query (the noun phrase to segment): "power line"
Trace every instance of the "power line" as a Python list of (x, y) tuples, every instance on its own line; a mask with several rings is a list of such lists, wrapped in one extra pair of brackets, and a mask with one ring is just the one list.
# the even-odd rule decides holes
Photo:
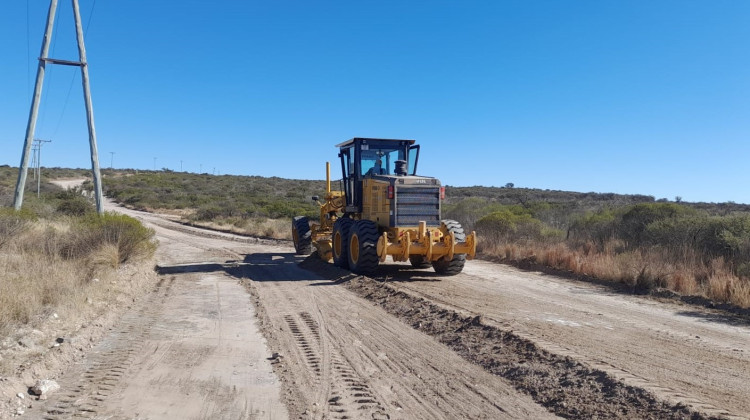
[(61, 113), (54, 131), (52, 137), (55, 137), (61, 125), (66, 109), (76, 76), (79, 73), (74, 69), (72, 69), (72, 75), (70, 84), (64, 102)]
[(87, 35), (88, 30), (90, 25), (93, 14), (94, 8), (96, 4), (96, 0), (94, 0), (92, 4), (91, 11), (90, 9), (89, 15), (89, 19), (87, 20), (87, 24), (85, 29), (84, 32), (84, 36)]

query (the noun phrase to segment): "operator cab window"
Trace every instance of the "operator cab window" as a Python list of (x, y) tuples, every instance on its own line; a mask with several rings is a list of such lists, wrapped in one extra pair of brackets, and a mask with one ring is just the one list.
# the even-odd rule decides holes
[(399, 160), (399, 149), (363, 149), (361, 152), (361, 168), (363, 176), (380, 175), (387, 175), (392, 174), (396, 159)]

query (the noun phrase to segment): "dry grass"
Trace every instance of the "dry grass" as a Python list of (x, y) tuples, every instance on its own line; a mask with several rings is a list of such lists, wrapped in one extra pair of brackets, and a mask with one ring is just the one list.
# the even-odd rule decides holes
[(701, 295), (714, 301), (730, 303), (745, 308), (750, 307), (750, 279), (737, 277), (722, 258), (715, 258), (705, 265), (699, 257), (688, 252), (678, 261), (670, 257), (667, 251), (656, 248), (639, 248), (635, 250), (625, 250), (619, 241), (610, 241), (600, 250), (591, 244), (584, 244), (575, 248), (565, 243), (524, 243), (482, 243), (482, 253), (510, 261), (521, 261), (530, 259), (537, 263), (557, 269), (636, 287), (649, 289), (657, 287), (665, 288), (684, 295)]
[[(92, 313), (104, 310), (123, 293), (129, 292), (132, 285), (125, 283), (117, 284), (118, 269), (123, 261), (121, 247), (111, 242), (87, 243), (86, 252), (76, 252), (72, 258), (64, 251), (82, 234), (81, 230), (88, 226), (71, 219), (64, 219), (51, 222), (43, 220), (24, 223), (24, 228), (15, 231), (13, 236), (3, 236), (3, 245), (0, 249), (0, 271), (3, 277), (0, 286), (0, 350), (10, 350), (33, 331), (49, 330), (48, 324), (58, 319), (72, 320), (89, 318)], [(0, 223), (14, 223), (13, 215), (5, 214), (0, 216)], [(141, 253), (139, 261), (149, 261), (152, 254)], [(10, 368), (0, 364), (0, 374)], [(151, 241), (144, 249), (153, 249)], [(138, 283), (141, 279), (133, 278), (132, 283)]]

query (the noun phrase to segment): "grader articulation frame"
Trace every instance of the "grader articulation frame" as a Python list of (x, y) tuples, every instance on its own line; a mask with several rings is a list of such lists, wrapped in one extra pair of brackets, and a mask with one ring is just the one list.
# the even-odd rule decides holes
[(339, 145), (342, 173), (342, 191), (331, 191), (330, 163), (326, 163), (326, 194), (322, 203), (317, 196), (312, 198), (320, 205), (320, 218), (316, 223), (303, 216), (294, 217), (291, 230), (297, 254), (310, 254), (314, 246), (320, 258), (358, 273), (372, 272), (390, 255), (394, 261), (409, 261), (415, 268), (433, 267), (438, 274), (453, 275), (461, 273), (466, 259), (473, 259), (476, 253), (476, 233), (466, 234), (458, 221), (441, 219), (441, 204), (445, 197), (445, 190), (438, 179), (416, 175), (420, 147), (412, 140), (354, 138)]

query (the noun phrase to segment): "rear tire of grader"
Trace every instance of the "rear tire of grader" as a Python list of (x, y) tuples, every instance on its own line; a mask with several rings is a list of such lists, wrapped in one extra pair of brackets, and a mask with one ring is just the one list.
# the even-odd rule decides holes
[(377, 225), (373, 222), (369, 220), (359, 220), (354, 223), (350, 230), (348, 256), (349, 268), (354, 272), (358, 274), (364, 274), (372, 272), (377, 268), (379, 261), (377, 253), (377, 244), (379, 239), (379, 235)]
[[(462, 270), (466, 260), (466, 254), (455, 254), (452, 260), (447, 260), (445, 256), (431, 263), (436, 273), (443, 275), (458, 275)], [(463, 242), (466, 240), (466, 236), (460, 223), (454, 220), (441, 220), (441, 228), (449, 233), (453, 232), (456, 242)]]
[(425, 256), (421, 255), (412, 255), (408, 258), (411, 264), (414, 268), (421, 269), (429, 268), (433, 265), (430, 261), (426, 260)]
[(309, 255), (312, 251), (312, 243), (310, 227), (308, 217), (304, 216), (298, 216), (293, 218), (292, 223), (292, 236), (296, 253), (299, 255)]
[(341, 217), (335, 221), (332, 234), (332, 256), (334, 265), (347, 269), (349, 266), (348, 254), (349, 256), (349, 234), (354, 221), (353, 219)]

